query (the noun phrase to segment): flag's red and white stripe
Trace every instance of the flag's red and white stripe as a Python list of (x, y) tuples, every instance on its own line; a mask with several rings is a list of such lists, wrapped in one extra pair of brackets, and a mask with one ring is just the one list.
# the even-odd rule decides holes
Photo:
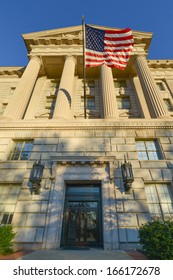
[(127, 64), (130, 57), (131, 51), (132, 53), (134, 41), (132, 32), (130, 28), (125, 29), (116, 31), (112, 30), (104, 30), (104, 51), (102, 52), (97, 51), (85, 48), (85, 66), (88, 67), (101, 66), (99, 65), (105, 64), (110, 67), (114, 68), (118, 68), (124, 70)]

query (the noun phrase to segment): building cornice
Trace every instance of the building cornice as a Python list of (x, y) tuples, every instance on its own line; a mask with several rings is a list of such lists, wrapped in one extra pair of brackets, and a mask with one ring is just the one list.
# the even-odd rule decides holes
[(149, 68), (152, 69), (166, 69), (173, 68), (173, 60), (169, 60), (171, 59), (167, 60), (149, 60), (147, 61), (148, 63)]
[(146, 120), (142, 119), (128, 120), (122, 120), (110, 121), (101, 119), (93, 120), (75, 121), (62, 122), (54, 120), (50, 120), (46, 122), (45, 120), (34, 121), (28, 121), (22, 120), (14, 121), (0, 120), (0, 129), (3, 130), (59, 130), (57, 131), (64, 130), (83, 130), (81, 131), (88, 130), (113, 130), (128, 129), (126, 130), (133, 129), (173, 129), (173, 120), (167, 119), (163, 119), (158, 119)]
[(12, 66), (2, 66), (4, 67), (0, 67), (0, 77), (3, 76), (1, 77), (12, 76), (17, 77), (21, 77), (23, 73), (25, 68), (22, 66), (10, 67)]

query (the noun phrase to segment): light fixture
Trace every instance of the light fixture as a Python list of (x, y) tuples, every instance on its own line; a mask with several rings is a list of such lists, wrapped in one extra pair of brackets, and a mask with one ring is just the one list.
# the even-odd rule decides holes
[(129, 195), (131, 187), (132, 183), (134, 180), (133, 172), (132, 167), (132, 165), (129, 161), (128, 163), (125, 156), (125, 160), (123, 164), (121, 164), (121, 168), (122, 174), (124, 185), (125, 193), (128, 193)]
[(44, 167), (44, 164), (41, 163), (41, 156), (39, 160), (40, 161), (35, 162), (33, 165), (30, 176), (29, 180), (32, 184), (32, 192), (34, 192), (36, 194), (40, 194), (41, 184)]

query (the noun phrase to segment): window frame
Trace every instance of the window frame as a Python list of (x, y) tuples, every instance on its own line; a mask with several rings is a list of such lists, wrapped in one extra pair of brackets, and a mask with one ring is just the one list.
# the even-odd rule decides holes
[[(96, 109), (96, 105), (95, 102), (96, 104), (95, 96), (86, 96), (86, 109), (89, 110), (95, 110)], [(85, 108), (84, 107), (84, 96), (81, 96), (81, 109)], [(88, 105), (88, 101), (91, 100), (92, 100), (94, 105), (94, 106), (89, 108)]]
[[(173, 216), (173, 197), (172, 184), (163, 182), (164, 183), (158, 182), (160, 183), (145, 184), (145, 189), (149, 211), (152, 218), (159, 218), (161, 217), (164, 221), (167, 217), (172, 218)], [(168, 210), (170, 210), (169, 205), (171, 205), (172, 211), (169, 211), (169, 213), (166, 213), (164, 210), (164, 205), (166, 205)], [(159, 192), (159, 188), (163, 187), (163, 186), (167, 188), (164, 191), (164, 193)], [(153, 188), (153, 193), (150, 192), (150, 193), (146, 191), (148, 187)], [(150, 200), (149, 195), (150, 195), (152, 199), (157, 199), (153, 202), (150, 202)], [(156, 210), (155, 212), (152, 212), (150, 206), (151, 204), (152, 206), (152, 208)], [(157, 208), (160, 211), (158, 212), (157, 212)], [(167, 198), (167, 201), (163, 201), (166, 200)], [(153, 207), (158, 206), (155, 208)], [(168, 193), (169, 197), (167, 195)], [(163, 195), (163, 197), (160, 196)], [(154, 196), (153, 194), (154, 192)], [(170, 203), (169, 201), (170, 199)]]
[[(9, 159), (10, 160), (14, 161), (18, 161), (29, 160), (33, 148), (33, 144), (34, 140), (32, 139), (28, 139), (22, 140), (24, 139), (20, 139), (16, 140), (13, 140), (13, 146), (10, 152)], [(26, 149), (26, 144), (30, 144), (31, 146), (32, 147), (28, 149), (28, 148)], [(21, 143), (21, 147), (20, 149), (20, 145)], [(18, 147), (16, 146), (19, 145)]]
[[(159, 140), (155, 138), (151, 138), (149, 139), (141, 138), (139, 139), (135, 139), (136, 149), (138, 156), (138, 160), (143, 161), (141, 160), (151, 161), (160, 160), (164, 160), (164, 155), (162, 150), (161, 147)], [(137, 143), (141, 142), (145, 143), (144, 144), (145, 149), (138, 149), (137, 144)], [(150, 149), (148, 148), (147, 143), (149, 144), (150, 141), (155, 147), (155, 149), (150, 148)], [(155, 155), (154, 157), (151, 155)]]
[(18, 201), (21, 190), (21, 184), (14, 183), (10, 184), (12, 183), (6, 184), (8, 183), (3, 183), (1, 184), (0, 185), (0, 195), (2, 199), (1, 198), (0, 205), (0, 225), (12, 224), (13, 217), (14, 215), (17, 202)]
[[(117, 96), (117, 100), (118, 110), (130, 110), (131, 109), (131, 105), (130, 98), (129, 96)], [(129, 106), (125, 108), (123, 103), (124, 101), (128, 101), (129, 105)], [(119, 107), (119, 104), (122, 104), (122, 108)]]
[(167, 111), (171, 113), (172, 111), (173, 113), (173, 106), (171, 101), (170, 98), (163, 98), (164, 104)]

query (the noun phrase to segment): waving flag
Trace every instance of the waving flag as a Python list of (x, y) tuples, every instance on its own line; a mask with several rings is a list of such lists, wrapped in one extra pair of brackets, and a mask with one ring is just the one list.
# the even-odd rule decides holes
[(108, 67), (117, 68), (124, 70), (127, 64), (131, 54), (133, 47), (134, 42), (132, 32), (130, 28), (128, 28), (121, 30), (105, 30), (94, 28), (88, 25), (85, 25), (85, 67), (94, 67), (99, 66), (105, 63)]

